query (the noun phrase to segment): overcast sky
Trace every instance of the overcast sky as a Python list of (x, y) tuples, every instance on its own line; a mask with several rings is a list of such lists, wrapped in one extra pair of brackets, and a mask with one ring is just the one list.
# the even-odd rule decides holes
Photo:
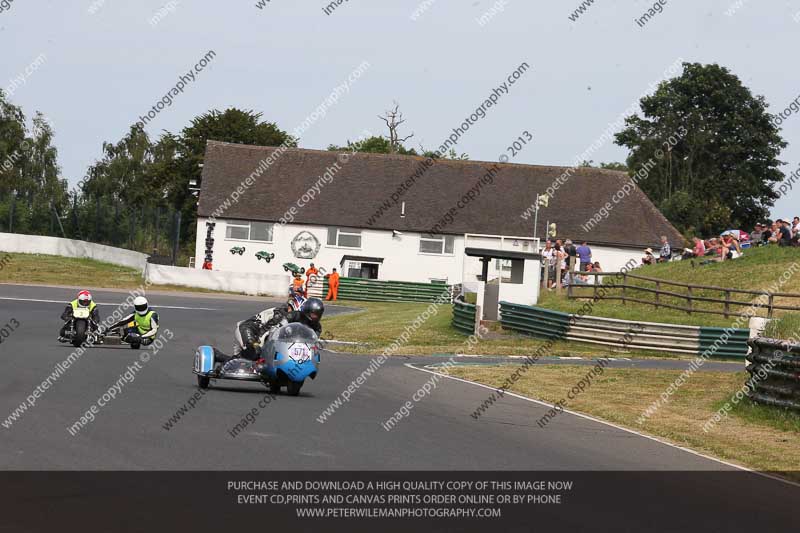
[[(377, 116), (398, 101), (407, 121), (405, 132), (415, 134), (409, 146), (435, 148), (524, 61), (532, 68), (458, 141), (458, 150), (473, 159), (495, 161), (527, 129), (535, 138), (512, 162), (569, 166), (627, 108), (678, 59), (728, 66), (755, 94), (764, 95), (773, 113), (781, 111), (800, 95), (800, 78), (795, 59), (800, 37), (800, 0), (662, 0), (664, 10), (641, 27), (635, 21), (655, 3), (651, 1), (596, 0), (574, 23), (569, 18), (581, 0), (538, 1), (508, 0), (348, 0), (326, 15), (324, 0), (265, 0), (263, 10), (255, 6), (259, 0), (135, 0), (0, 0), (0, 87), (12, 88), (10, 100), (23, 108), (28, 117), (41, 110), (53, 122), (63, 175), (74, 185), (101, 154), (102, 141), (117, 141), (147, 112), (211, 49), (217, 56), (145, 129), (155, 138), (163, 130), (177, 132), (194, 117), (212, 108), (236, 107), (257, 110), (284, 130), (293, 131), (364, 60), (370, 65), (334, 107), (309, 127), (300, 140), (301, 147), (321, 149), (356, 138), (363, 130), (385, 133)], [(787, 175), (800, 164), (800, 151), (793, 141), (800, 132), (800, 113), (784, 121), (782, 134), (790, 144), (782, 155)], [(798, 186), (777, 202), (772, 216), (787, 217), (797, 213)], [(607, 142), (590, 158), (596, 161), (624, 161), (627, 151)]]

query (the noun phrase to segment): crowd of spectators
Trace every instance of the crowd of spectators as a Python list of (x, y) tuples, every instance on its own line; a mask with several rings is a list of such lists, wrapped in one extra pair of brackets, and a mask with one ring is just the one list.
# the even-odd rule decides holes
[(589, 278), (594, 277), (586, 274), (593, 272), (602, 272), (599, 261), (592, 262), (592, 252), (586, 240), (576, 247), (570, 239), (562, 242), (560, 238), (554, 241), (547, 239), (544, 248), (541, 253), (543, 259), (543, 263), (547, 268), (547, 283), (550, 290), (555, 289), (558, 272), (557, 266), (560, 264), (563, 286), (593, 283)]
[[(684, 249), (680, 255), (680, 259), (703, 259), (703, 264), (734, 259), (742, 256), (744, 249), (756, 246), (764, 246), (774, 244), (780, 246), (800, 246), (800, 217), (795, 216), (792, 221), (779, 219), (769, 224), (756, 223), (751, 233), (738, 230), (729, 230), (724, 232), (718, 237), (703, 239), (699, 237), (693, 237), (693, 247)], [(645, 254), (641, 261), (643, 266), (671, 260), (676, 258), (666, 237), (662, 235), (661, 240), (662, 245), (658, 257), (654, 255), (652, 247), (644, 250)]]
[[(642, 266), (669, 261), (676, 259), (689, 260), (695, 265), (694, 259), (702, 259), (701, 264), (735, 259), (743, 255), (743, 250), (753, 246), (777, 245), (782, 246), (800, 246), (800, 217), (794, 217), (792, 221), (779, 219), (770, 224), (757, 223), (751, 233), (738, 230), (727, 230), (718, 237), (706, 239), (693, 236), (693, 246), (679, 253), (673, 250), (666, 236), (661, 236), (661, 245), (657, 255), (652, 248), (645, 248), (641, 262)], [(599, 279), (591, 280), (592, 276), (586, 274), (602, 272), (600, 263), (592, 260), (592, 251), (585, 240), (578, 247), (569, 239), (564, 241), (547, 239), (541, 253), (543, 260), (543, 268), (547, 268), (547, 281), (548, 289), (555, 289), (559, 267), (562, 273), (562, 286), (596, 283)]]

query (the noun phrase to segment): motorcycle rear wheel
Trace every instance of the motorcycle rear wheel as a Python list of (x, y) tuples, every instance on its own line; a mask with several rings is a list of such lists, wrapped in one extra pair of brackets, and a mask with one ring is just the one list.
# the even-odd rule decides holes
[(207, 376), (197, 375), (197, 383), (199, 388), (203, 389), (207, 389), (209, 386), (210, 382), (210, 378)]

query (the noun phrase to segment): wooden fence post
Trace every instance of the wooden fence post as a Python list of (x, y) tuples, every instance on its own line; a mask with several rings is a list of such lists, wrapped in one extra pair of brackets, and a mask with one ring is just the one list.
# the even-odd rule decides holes
[(687, 305), (688, 307), (687, 312), (690, 316), (692, 312), (692, 287), (690, 286), (688, 287), (687, 288), (687, 298), (686, 296), (687, 301)]
[(773, 313), (773, 298), (774, 298), (773, 294), (769, 294), (768, 307), (768, 318), (772, 319)]
[(729, 318), (730, 306), (730, 290), (726, 290), (725, 292), (725, 296), (724, 313), (725, 318)]
[(622, 295), (622, 304), (626, 306), (626, 293), (627, 277), (627, 273), (623, 273)]
[(562, 286), (561, 281), (562, 277), (561, 260), (560, 258), (557, 258), (556, 267), (556, 292), (560, 294), (560, 293)]
[(659, 298), (660, 294), (660, 283), (658, 280), (656, 283), (655, 304), (655, 308), (658, 309), (660, 300)]

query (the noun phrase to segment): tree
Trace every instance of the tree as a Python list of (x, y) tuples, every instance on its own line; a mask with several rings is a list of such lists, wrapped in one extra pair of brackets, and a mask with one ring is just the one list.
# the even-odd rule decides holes
[(190, 125), (183, 129), (177, 139), (177, 155), (181, 169), (181, 178), (185, 180), (179, 187), (183, 190), (187, 188), (189, 179), (196, 179), (200, 184), (201, 167), (208, 140), (250, 145), (267, 146), (279, 146), (285, 143), (289, 146), (297, 147), (297, 140), (277, 127), (275, 123), (261, 121), (262, 113), (234, 108), (229, 108), (222, 112), (218, 110), (211, 110), (193, 119)]
[(399, 126), (403, 124), (405, 121), (402, 114), (399, 110), (399, 104), (395, 103), (394, 108), (387, 110), (383, 116), (378, 115), (378, 118), (385, 122), (389, 131), (389, 136), (388, 140), (389, 144), (389, 153), (400, 153), (400, 150), (404, 142), (413, 137), (413, 133), (407, 136), (400, 138), (398, 131)]
[(784, 179), (777, 156), (786, 145), (773, 123), (763, 96), (754, 96), (729, 69), (714, 64), (684, 63), (682, 75), (661, 83), (653, 95), (643, 97), (640, 102), (643, 116), (634, 115), (626, 119), (626, 128), (616, 135), (616, 143), (631, 150), (626, 164), (640, 187), (681, 231), (691, 228), (706, 234), (716, 233), (729, 227), (748, 227), (767, 217), (769, 208), (778, 196), (772, 185)]
[(414, 149), (407, 149), (401, 145), (397, 147), (395, 152), (392, 151), (391, 141), (383, 136), (371, 136), (357, 143), (354, 143), (348, 140), (345, 146), (339, 146), (332, 144), (328, 146), (328, 151), (339, 151), (337, 152), (352, 151), (366, 153), (381, 153), (385, 154), (396, 153), (403, 155), (418, 155)]
[(1, 88), (0, 91), (0, 226), (9, 232), (9, 226), (13, 227), (13, 220), (17, 192), (21, 184), (22, 172), (20, 162), (22, 158), (23, 144), (26, 138), (24, 114), (20, 108), (7, 101)]
[(608, 162), (610, 163), (600, 162), (600, 168), (603, 169), (614, 170), (627, 172), (629, 170), (626, 164), (617, 162)]
[(165, 244), (175, 230), (176, 215), (180, 211), (180, 242), (190, 246), (194, 238), (196, 219), (196, 200), (189, 190), (190, 179), (200, 183), (203, 160), (208, 140), (251, 145), (276, 146), (283, 144), (296, 147), (296, 140), (272, 123), (262, 121), (260, 113), (230, 108), (223, 111), (211, 110), (195, 118), (178, 135), (166, 131), (153, 143), (141, 127), (134, 125), (123, 139), (115, 143), (107, 142), (103, 144), (104, 158), (91, 167), (79, 198), (73, 198), (73, 212), (71, 226), (81, 233), (85, 232), (95, 240), (115, 244), (123, 244), (151, 252), (161, 242)]
[(36, 113), (33, 119), (33, 127), (24, 149), (21, 163), (22, 177), (18, 191), (22, 193), (26, 201), (28, 226), (27, 231), (35, 233), (48, 234), (60, 233), (60, 222), (57, 218), (67, 204), (67, 183), (60, 175), (57, 150), (52, 144), (54, 133), (51, 126), (41, 113)]

